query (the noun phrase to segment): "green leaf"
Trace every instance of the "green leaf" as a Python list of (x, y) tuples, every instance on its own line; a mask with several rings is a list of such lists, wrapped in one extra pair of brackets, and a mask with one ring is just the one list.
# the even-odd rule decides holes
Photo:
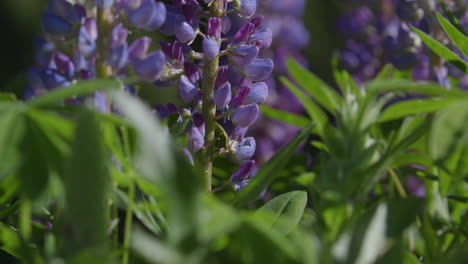
[(450, 105), (459, 100), (460, 99), (448, 97), (446, 98), (439, 98), (419, 99), (407, 100), (393, 104), (384, 111), (379, 118), (379, 122), (385, 122), (405, 117), (411, 115), (429, 113), (437, 111)]
[(261, 192), (266, 188), (287, 164), (300, 144), (307, 138), (310, 132), (314, 125), (310, 123), (310, 125), (302, 129), (294, 139), (287, 145), (281, 150), (272, 157), (267, 163), (260, 168), (256, 175), (252, 180), (238, 195), (234, 203), (235, 205), (239, 207), (249, 203), (256, 199)]
[(454, 65), (455, 66), (461, 70), (466, 73), (468, 73), (468, 64), (461, 58), (456, 54), (440, 43), (422, 31), (414, 27), (411, 28), (416, 32), (426, 45), (430, 48), (438, 55)]
[[(460, 101), (439, 112), (435, 115), (429, 135), (429, 152), (434, 159), (437, 160), (445, 159), (451, 152), (455, 145), (462, 144), (468, 144), (466, 137), (466, 133), (468, 117), (468, 100), (460, 100)], [(466, 140), (462, 141), (463, 137)]]
[(13, 173), (17, 168), (20, 162), (21, 157), (21, 153), (19, 149), (19, 145), (25, 131), (24, 128), (24, 119), (22, 113), (18, 111), (9, 111), (0, 113), (0, 182), (6, 177)]
[(297, 127), (302, 128), (308, 125), (311, 121), (307, 118), (303, 116), (284, 111), (273, 108), (265, 105), (261, 105), (260, 108), (263, 114), (268, 117)]
[(65, 176), (65, 188), (66, 202), (65, 213), (63, 217), (62, 243), (64, 243), (65, 255), (69, 257), (87, 252), (93, 252), (93, 249), (104, 246), (105, 247), (107, 243), (106, 229), (110, 221), (109, 197), (111, 184), (109, 175), (106, 166), (107, 162), (100, 124), (96, 115), (90, 111), (84, 110), (80, 115), (78, 119), (75, 135), (72, 146), (72, 151), (67, 172)]
[(283, 229), (280, 231), (286, 234), (292, 231), (296, 226), (300, 220), (302, 216), (306, 206), (307, 202), (307, 193), (303, 191), (293, 191), (278, 196), (274, 198), (260, 208), (259, 207), (258, 212), (271, 212), (275, 217), (271, 223), (263, 223), (266, 224), (275, 225), (279, 218), (282, 217), (287, 218), (284, 220), (288, 221), (287, 230)]
[(412, 94), (417, 94), (433, 96), (451, 96), (460, 98), (464, 98), (468, 97), (468, 93), (458, 90), (448, 90), (447, 88), (435, 83), (416, 82), (408, 80), (377, 80), (371, 82), (366, 85), (366, 91), (370, 94), (376, 94), (386, 92), (398, 92), (396, 91), (404, 92)]
[(341, 102), (341, 98), (336, 92), (333, 88), (329, 87), (326, 83), (310, 72), (304, 68), (292, 58), (288, 58), (287, 63), (288, 69), (290, 74), (297, 83), (315, 100), (325, 108), (329, 111), (333, 112), (337, 109)]
[(467, 37), (454, 26), (449, 22), (439, 13), (436, 14), (438, 20), (440, 24), (443, 28), (450, 38), (456, 45), (465, 56), (468, 56), (468, 37)]
[(0, 102), (12, 102), (17, 101), (16, 95), (12, 93), (8, 93), (0, 92)]
[(129, 122), (138, 131), (138, 142), (139, 152), (136, 158), (137, 167), (143, 176), (154, 183), (156, 183), (164, 177), (168, 177), (173, 174), (175, 167), (171, 146), (165, 131), (158, 120), (152, 115), (150, 110), (140, 101), (124, 92), (117, 91), (112, 94), (112, 98)]
[(62, 102), (64, 99), (91, 94), (92, 92), (100, 90), (107, 90), (118, 87), (122, 84), (118, 80), (100, 79), (96, 79), (98, 80), (80, 82), (69, 87), (58, 88), (52, 91), (43, 94), (30, 100), (28, 104), (33, 107), (43, 107)]
[(424, 200), (416, 197), (409, 197), (404, 199), (402, 198), (394, 198), (389, 201), (388, 206), (387, 226), (386, 231), (387, 236), (392, 237), (398, 237), (403, 234), (405, 229), (415, 222), (418, 215), (423, 212)]
[(391, 78), (391, 73), (392, 75), (393, 68), (392, 64), (386, 64), (380, 71), (375, 78), (375, 80), (386, 80)]
[(283, 77), (279, 78), (283, 84), (301, 101), (304, 106), (305, 109), (308, 114), (316, 123), (319, 130), (319, 131), (323, 131), (328, 119), (324, 111), (316, 104), (310, 99), (306, 97), (300, 89), (299, 89), (293, 84), (290, 81)]

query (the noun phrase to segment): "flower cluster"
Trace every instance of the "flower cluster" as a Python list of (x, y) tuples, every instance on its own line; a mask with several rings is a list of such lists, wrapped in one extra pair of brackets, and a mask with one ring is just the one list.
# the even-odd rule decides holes
[[(51, 0), (42, 19), (44, 38), (38, 38), (36, 67), (29, 74), (30, 85), (25, 96), (30, 97), (60, 87), (65, 87), (77, 81), (97, 78), (137, 76), (142, 80), (160, 87), (176, 87), (184, 105), (176, 106), (172, 104), (155, 106), (155, 111), (162, 117), (173, 114), (178, 115), (178, 123), (190, 120), (186, 132), (188, 143), (185, 152), (190, 159), (205, 169), (207, 174), (211, 176), (211, 164), (214, 153), (231, 153), (240, 164), (251, 164), (256, 145), (253, 137), (245, 137), (246, 130), (258, 119), (259, 105), (265, 102), (268, 94), (268, 86), (264, 81), (273, 71), (273, 60), (260, 57), (272, 43), (272, 31), (262, 26), (263, 16), (254, 17), (257, 7), (257, 0), (173, 0), (171, 5), (153, 0), (104, 0), (88, 1), (82, 4), (64, 0)], [(141, 36), (142, 32), (153, 32), (157, 30), (163, 34), (174, 38), (173, 42), (160, 42), (160, 49), (154, 50), (151, 37)], [(109, 111), (112, 105), (103, 94), (97, 92), (94, 96), (98, 110)], [(228, 143), (222, 146), (216, 143), (215, 130), (222, 130), (229, 138)], [(231, 20), (236, 17), (242, 17), (246, 21), (233, 32)], [(125, 87), (133, 92), (132, 87)], [(135, 39), (130, 44), (129, 39)], [(199, 156), (194, 160), (193, 155)]]
[[(368, 80), (374, 77), (384, 64), (390, 63), (398, 69), (404, 71), (412, 69), (412, 77), (417, 80), (434, 80), (445, 86), (450, 86), (448, 79), (450, 73), (460, 78), (459, 86), (464, 88), (467, 78), (459, 72), (454, 71), (443, 61), (432, 59), (428, 56), (430, 52), (423, 47), (421, 39), (411, 30), (412, 25), (439, 38), (444, 38), (439, 27), (434, 23), (435, 11), (441, 11), (437, 1), (429, 0), (425, 1), (411, 0), (372, 0), (377, 9), (368, 8), (368, 1), (355, 1), (362, 2), (362, 6), (348, 10), (343, 15), (336, 25), (344, 38), (344, 46), (339, 52), (341, 64), (345, 69), (352, 73), (355, 79), (360, 82)], [(455, 1), (445, 1), (453, 12), (457, 13), (462, 21), (466, 20), (468, 16), (466, 8)]]
[[(302, 51), (306, 48), (309, 43), (310, 39), (309, 33), (302, 22), (306, 3), (306, 0), (295, 0), (291, 1), (277, 0), (265, 0), (260, 2), (259, 8), (265, 17), (263, 25), (271, 31), (273, 41), (270, 49), (265, 51), (265, 56), (272, 58), (275, 63), (274, 75), (288, 75), (286, 67), (286, 58), (291, 57), (302, 64), (306, 65), (306, 60), (303, 56)], [(267, 161), (281, 148), (294, 137), (298, 130), (296, 127), (277, 121), (261, 118), (253, 127), (251, 134), (256, 135), (257, 143), (257, 150), (255, 154), (257, 165), (261, 165)], [(275, 108), (299, 114), (303, 112), (303, 107), (296, 97), (285, 87), (272, 76), (266, 80), (270, 89), (269, 96), (266, 104)]]

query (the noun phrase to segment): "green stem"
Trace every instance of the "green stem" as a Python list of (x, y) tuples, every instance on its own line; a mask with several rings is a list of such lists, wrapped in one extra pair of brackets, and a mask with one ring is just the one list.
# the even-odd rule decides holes
[(134, 204), (133, 202), (135, 194), (135, 186), (133, 182), (131, 182), (128, 191), (128, 199), (126, 212), (125, 219), (125, 226), (124, 233), (123, 250), (122, 264), (128, 264), (129, 262), (129, 256), (130, 240), (132, 224), (133, 216), (133, 210)]
[(31, 201), (27, 198), (26, 197), (21, 201), (20, 210), (20, 224), (19, 222), (20, 227), (20, 231), (22, 236), (25, 241), (28, 241), (31, 235), (32, 230), (32, 226), (31, 215), (32, 217)]
[(402, 198), (407, 198), (407, 194), (398, 176), (394, 171), (393, 169), (389, 168), (388, 170), (391, 177), (391, 178), (395, 184), (396, 187), (399, 194)]

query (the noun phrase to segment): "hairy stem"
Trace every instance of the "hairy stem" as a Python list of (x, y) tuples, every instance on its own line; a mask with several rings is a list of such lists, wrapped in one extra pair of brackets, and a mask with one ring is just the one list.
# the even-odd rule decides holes
[[(216, 110), (216, 106), (213, 100), (216, 77), (217, 77), (219, 62), (219, 56), (212, 60), (205, 59), (205, 65), (203, 70), (202, 91), (203, 94), (202, 99), (202, 111), (205, 123), (205, 146), (201, 151), (201, 165), (204, 176), (204, 186), (207, 191), (211, 191), (212, 171), (215, 140)], [(224, 3), (223, 1), (217, 0), (212, 3), (210, 10), (210, 16), (215, 17), (220, 17), (223, 15), (221, 11)]]

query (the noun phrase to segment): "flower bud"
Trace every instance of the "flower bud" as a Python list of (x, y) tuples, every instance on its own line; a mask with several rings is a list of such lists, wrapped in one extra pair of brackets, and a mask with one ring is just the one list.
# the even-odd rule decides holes
[(252, 16), (253, 16), (256, 11), (257, 5), (257, 1), (255, 0), (236, 0), (234, 1), (235, 5), (235, 9), (239, 12), (240, 16), (248, 18)]
[(189, 130), (188, 135), (188, 146), (191, 150), (195, 152), (199, 150), (203, 147), (204, 143), (204, 139), (202, 135), (198, 129), (196, 127), (192, 126)]
[(261, 51), (265, 49), (269, 48), (272, 42), (272, 32), (268, 27), (267, 29), (263, 29), (256, 32), (251, 35), (250, 39), (251, 43), (257, 46)]
[(48, 12), (49, 13), (45, 13), (42, 17), (42, 26), (45, 32), (51, 35), (62, 37), (66, 35), (71, 32), (72, 26), (73, 25), (64, 19), (52, 13)]
[(163, 24), (166, 19), (167, 14), (165, 5), (159, 2), (155, 2), (152, 0), (143, 0), (143, 2), (138, 8), (128, 11), (128, 18), (131, 24), (138, 28), (150, 31), (154, 30), (158, 28)]
[(88, 57), (93, 56), (96, 51), (97, 45), (96, 41), (98, 36), (96, 20), (91, 18), (85, 21), (81, 26), (78, 39), (78, 48), (80, 52), (84, 57)]
[(125, 43), (124, 44), (116, 48), (112, 48), (110, 52), (109, 63), (114, 69), (119, 70), (123, 69), (127, 64), (128, 60), (128, 45), (129, 44)]
[(135, 72), (141, 77), (149, 81), (154, 81), (160, 77), (164, 67), (166, 59), (164, 53), (161, 51), (155, 51), (142, 60), (136, 61), (134, 65)]
[(204, 38), (203, 41), (203, 50), (205, 54), (205, 56), (208, 60), (212, 60), (216, 58), (216, 57), (219, 53), (220, 49), (219, 45), (217, 41), (210, 38)]
[(219, 88), (215, 91), (214, 98), (213, 98), (216, 105), (218, 109), (222, 109), (226, 107), (229, 103), (231, 100), (232, 93), (231, 90), (231, 86), (229, 82), (226, 82), (223, 86)]
[(231, 176), (230, 179), (231, 182), (235, 184), (238, 184), (245, 180), (249, 177), (253, 170), (255, 165), (255, 161), (253, 160), (249, 160), (241, 165)]
[(250, 105), (241, 106), (235, 109), (232, 114), (232, 119), (234, 123), (242, 127), (248, 127), (254, 123), (257, 119), (259, 114), (259, 109), (258, 105), (254, 104), (248, 104)]
[(231, 57), (235, 64), (239, 65), (240, 66), (244, 66), (251, 63), (257, 57), (259, 49), (256, 46), (252, 45), (242, 45), (242, 46), (235, 48), (231, 51), (232, 57)]
[(208, 21), (208, 36), (217, 40), (219, 40), (221, 36), (222, 24), (222, 23), (220, 18), (211, 17)]
[(53, 58), (54, 62), (56, 66), (56, 70), (62, 75), (68, 78), (69, 79), (73, 78), (74, 75), (76, 70), (75, 65), (71, 59), (67, 56), (61, 53), (56, 53)]
[(198, 67), (192, 62), (185, 62), (184, 65), (184, 75), (187, 76), (190, 81), (190, 82), (195, 83), (200, 79), (200, 75), (198, 69)]
[(240, 162), (244, 162), (248, 160), (254, 155), (256, 148), (256, 142), (254, 138), (252, 137), (248, 137), (244, 139), (236, 146), (236, 151), (235, 156), (237, 161)]
[(251, 23), (246, 23), (235, 33), (234, 37), (234, 41), (237, 43), (245, 43), (250, 36), (255, 30), (255, 25)]
[(175, 30), (175, 34), (178, 40), (183, 43), (186, 43), (190, 41), (195, 38), (196, 34), (194, 30), (190, 24), (185, 21), (184, 22), (177, 24)]
[(221, 31), (222, 33), (227, 34), (231, 28), (232, 24), (232, 22), (230, 18), (228, 17), (230, 16), (225, 16), (222, 20), (221, 27)]
[(246, 101), (246, 99), (250, 91), (250, 87), (246, 86), (241, 86), (241, 87), (237, 93), (233, 98), (231, 104), (232, 107), (236, 107), (242, 105), (244, 105)]
[(243, 71), (247, 79), (254, 81), (261, 81), (267, 78), (271, 73), (273, 69), (273, 61), (270, 59), (255, 59), (252, 63), (245, 66), (244, 65)]
[(179, 84), (179, 96), (181, 97), (184, 102), (189, 102), (194, 99), (197, 94), (197, 89), (194, 84), (193, 85), (187, 77), (188, 76), (183, 75), (180, 77)]
[(262, 104), (264, 103), (268, 95), (268, 87), (266, 83), (264, 82), (260, 82), (252, 84), (250, 91), (246, 99), (246, 103), (251, 104), (251, 103)]
[(135, 60), (141, 60), (145, 58), (150, 45), (152, 40), (148, 37), (142, 37), (138, 39), (137, 39), (133, 42), (129, 48), (129, 56), (132, 61)]

